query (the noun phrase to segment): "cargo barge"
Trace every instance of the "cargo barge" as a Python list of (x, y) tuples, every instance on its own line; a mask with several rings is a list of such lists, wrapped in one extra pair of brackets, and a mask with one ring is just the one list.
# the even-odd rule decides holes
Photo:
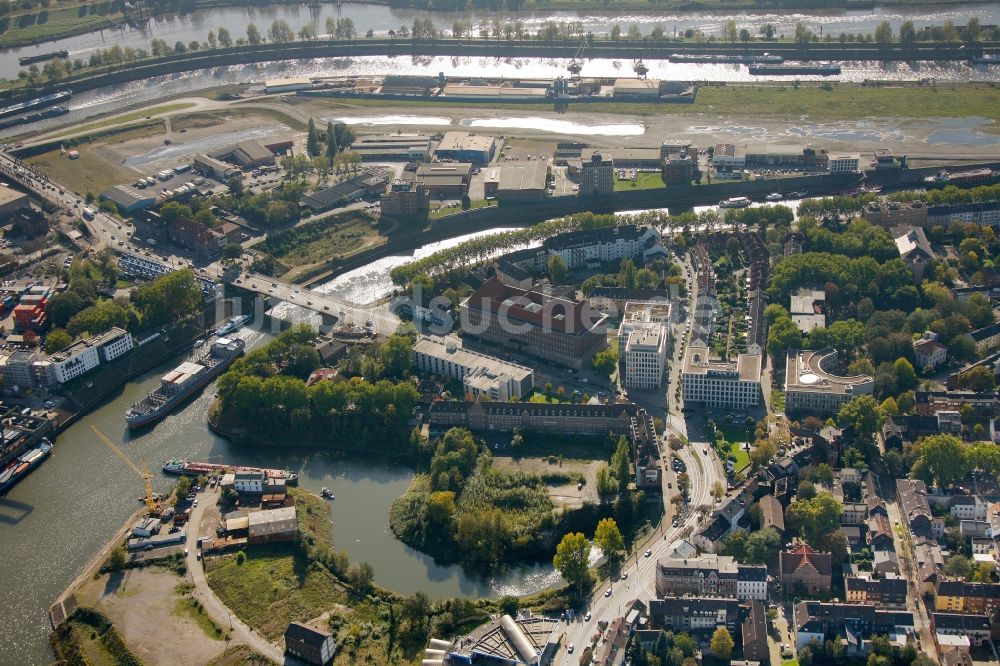
[(829, 63), (809, 64), (773, 64), (763, 63), (761, 64), (752, 64), (748, 65), (749, 73), (753, 75), (820, 75), (824, 76), (837, 75), (841, 74), (841, 65)]
[(240, 472), (262, 472), (266, 478), (282, 479), (288, 484), (293, 485), (297, 484), (298, 478), (297, 474), (288, 470), (252, 467), (253, 466), (234, 466), (217, 463), (199, 462), (191, 462), (180, 459), (172, 459), (165, 462), (162, 467), (163, 472), (167, 474), (189, 476), (193, 477), (223, 473), (227, 471), (235, 473)]
[(43, 119), (68, 114), (71, 109), (65, 105), (59, 105), (36, 112), (16, 117), (4, 119), (0, 120), (0, 129), (36, 122)]
[(722, 201), (718, 204), (720, 208), (742, 208), (747, 207), (752, 203), (750, 199), (746, 197), (732, 197), (734, 198), (729, 198)]
[(68, 50), (61, 50), (45, 53), (20, 57), (19, 56), (18, 61), (21, 66), (52, 60), (58, 58), (68, 58), (69, 54)]
[(125, 417), (127, 426), (132, 430), (157, 422), (169, 414), (176, 407), (222, 373), (243, 353), (245, 344), (243, 340), (220, 337), (213, 342), (210, 348), (182, 364), (161, 378), (161, 384), (159, 388), (131, 406), (127, 411)]
[(234, 316), (229, 319), (215, 331), (217, 336), (225, 336), (236, 331), (247, 323), (252, 319), (252, 315), (244, 315), (242, 316)]
[(0, 118), (4, 118), (17, 115), (35, 109), (55, 105), (68, 100), (72, 97), (72, 91), (68, 90), (63, 90), (15, 104), (6, 107), (0, 108)]
[(722, 54), (682, 54), (676, 53), (669, 56), (669, 61), (674, 63), (699, 64), (781, 64), (785, 60), (783, 56), (771, 54)]
[(21, 480), (29, 474), (46, 460), (52, 451), (53, 445), (48, 439), (42, 438), (38, 446), (32, 448), (5, 466), (0, 472), (0, 495), (3, 495)]

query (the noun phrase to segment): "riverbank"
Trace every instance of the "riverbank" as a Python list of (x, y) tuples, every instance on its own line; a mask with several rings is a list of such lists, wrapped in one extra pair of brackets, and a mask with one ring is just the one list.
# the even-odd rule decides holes
[(790, 60), (874, 61), (878, 62), (899, 61), (968, 61), (981, 52), (1000, 48), (1000, 43), (978, 42), (974, 49), (959, 42), (934, 42), (892, 43), (823, 41), (803, 43), (788, 41), (753, 41), (746, 44), (720, 41), (654, 40), (592, 40), (582, 49), (579, 39), (515, 39), (493, 40), (472, 38), (456, 39), (452, 38), (414, 39), (373, 37), (347, 40), (311, 40), (253, 44), (182, 51), (159, 57), (146, 55), (146, 49), (130, 51), (128, 56), (108, 56), (108, 64), (89, 65), (43, 82), (41, 77), (13, 78), (3, 84), (11, 101), (66, 87), (76, 92), (159, 76), (216, 67), (319, 58), (357, 58), (370, 56), (539, 58), (544, 59), (571, 59), (668, 60), (672, 54), (704, 54), (780, 55)]

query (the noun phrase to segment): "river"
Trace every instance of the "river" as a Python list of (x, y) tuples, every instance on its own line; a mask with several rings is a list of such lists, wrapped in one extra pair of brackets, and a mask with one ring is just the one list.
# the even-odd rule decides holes
[[(157, 386), (160, 376), (178, 362), (173, 360), (127, 384), (122, 391), (59, 436), (51, 458), (0, 500), (0, 543), (4, 544), (0, 581), (0, 626), (4, 627), (0, 665), (48, 664), (52, 657), (47, 643), (49, 606), (137, 507), (143, 483), (94, 433), (93, 427), (106, 435), (135, 463), (147, 462), (154, 473), (153, 489), (167, 492), (174, 480), (157, 472), (165, 459), (221, 457), (228, 463), (288, 468), (299, 473), (301, 487), (318, 493), (325, 486), (334, 490), (333, 514), (335, 547), (346, 550), (353, 561), (367, 561), (374, 566), (377, 583), (405, 595), (420, 590), (435, 598), (454, 596), (476, 597), (532, 593), (560, 580), (549, 563), (519, 567), (488, 578), (454, 565), (442, 566), (394, 538), (387, 525), (390, 502), (405, 492), (414, 474), (410, 468), (355, 456), (286, 447), (247, 449), (211, 434), (204, 418), (215, 391), (210, 387), (188, 405), (148, 431), (132, 436), (125, 429), (123, 415), (129, 404)], [(406, 258), (393, 257), (319, 287), (368, 301), (391, 289), (387, 271)], [(240, 332), (252, 347), (267, 342), (271, 333), (245, 329)], [(418, 256), (468, 237), (463, 237), (417, 250)]]
[(879, 22), (887, 19), (896, 31), (903, 20), (912, 20), (917, 27), (942, 24), (949, 19), (959, 26), (975, 15), (985, 25), (1000, 23), (1000, 2), (982, 4), (900, 7), (879, 7), (869, 11), (860, 10), (728, 12), (632, 11), (624, 12), (578, 11), (527, 12), (516, 14), (501, 12), (433, 12), (368, 4), (323, 4), (314, 10), (295, 4), (256, 7), (238, 6), (196, 10), (192, 12), (157, 16), (141, 29), (106, 30), (70, 37), (39, 45), (16, 48), (0, 53), (0, 77), (14, 77), (20, 68), (17, 57), (37, 52), (66, 48), (72, 58), (88, 58), (91, 50), (113, 46), (148, 49), (151, 39), (160, 38), (172, 45), (177, 42), (206, 41), (209, 32), (225, 26), (235, 39), (244, 36), (248, 25), (252, 22), (265, 34), (274, 20), (285, 20), (295, 32), (313, 22), (319, 34), (325, 34), (326, 18), (352, 18), (359, 36), (370, 30), (377, 36), (386, 36), (389, 31), (411, 26), (415, 18), (430, 18), (439, 31), (450, 31), (456, 20), (467, 21), (476, 32), (479, 26), (498, 20), (502, 23), (520, 20), (528, 32), (533, 34), (546, 22), (579, 22), (583, 30), (606, 36), (615, 22), (621, 26), (623, 34), (635, 24), (645, 36), (658, 26), (669, 35), (690, 29), (699, 30), (706, 35), (719, 35), (728, 19), (735, 20), (739, 28), (747, 28), (756, 36), (762, 25), (771, 24), (779, 35), (791, 35), (799, 21), (804, 22), (816, 33), (836, 36), (843, 32), (871, 34)]

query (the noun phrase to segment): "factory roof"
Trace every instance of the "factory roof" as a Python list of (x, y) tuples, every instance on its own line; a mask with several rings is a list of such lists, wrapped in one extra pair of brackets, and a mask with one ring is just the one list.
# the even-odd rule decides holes
[(548, 171), (546, 162), (540, 160), (505, 164), (501, 169), (498, 190), (502, 191), (541, 190), (546, 188)]
[(459, 131), (450, 131), (445, 133), (437, 148), (438, 151), (452, 151), (467, 150), (488, 151), (495, 145), (496, 139), (488, 135), (478, 135), (467, 132)]

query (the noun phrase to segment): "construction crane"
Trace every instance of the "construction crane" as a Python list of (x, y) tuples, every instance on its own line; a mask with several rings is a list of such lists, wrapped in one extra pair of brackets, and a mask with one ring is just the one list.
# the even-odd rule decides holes
[(92, 425), (91, 428), (97, 437), (107, 446), (124, 462), (143, 479), (144, 485), (144, 496), (143, 500), (150, 514), (154, 516), (159, 516), (162, 511), (161, 501), (157, 495), (152, 491), (151, 474), (145, 461), (144, 460), (142, 470), (116, 445), (103, 433)]

